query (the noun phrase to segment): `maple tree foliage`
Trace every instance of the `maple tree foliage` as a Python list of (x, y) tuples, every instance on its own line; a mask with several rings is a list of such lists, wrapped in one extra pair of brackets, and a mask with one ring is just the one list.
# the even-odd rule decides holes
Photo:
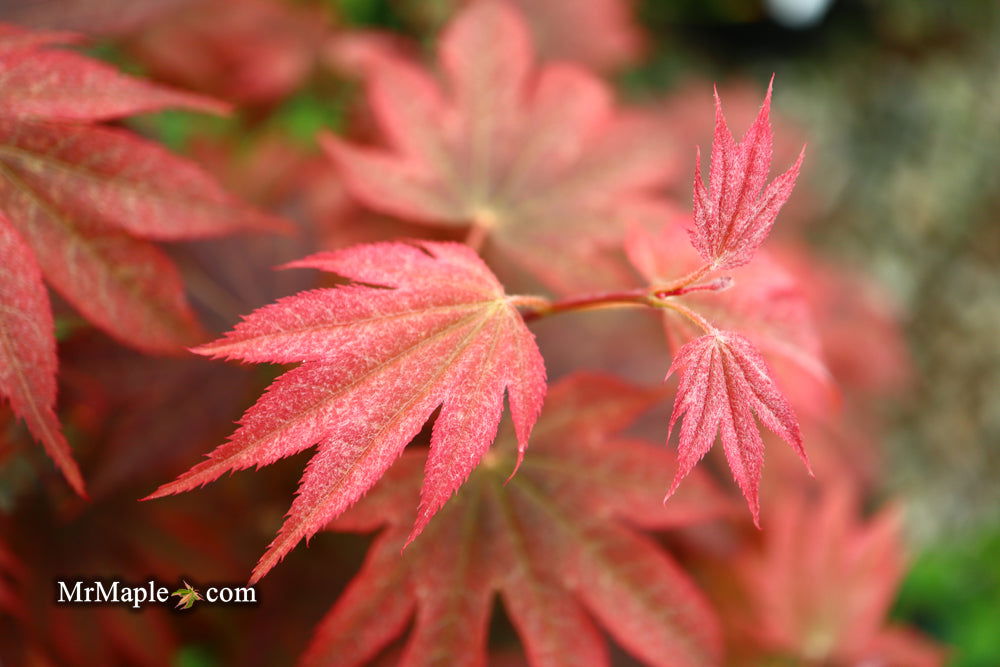
[[(706, 135), (712, 116), (685, 105), (708, 84), (678, 91), (666, 106), (624, 107), (598, 75), (639, 59), (643, 44), (630, 0), (446, 0), (436, 3), (377, 3), (377, 9), (284, 0), (112, 2), (88, 19), (85, 0), (51, 0), (67, 9), (2, 12), (109, 35), (114, 56), (185, 92), (133, 77), (75, 51), (81, 35), (0, 25), (0, 394), (12, 407), (0, 417), (0, 659), (18, 664), (161, 664), (212, 633), (228, 663), (289, 661), (288, 647), (306, 647), (301, 664), (612, 664), (621, 648), (642, 665), (941, 664), (942, 650), (885, 618), (905, 566), (897, 508), (864, 519), (859, 507), (874, 498), (879, 417), (872, 405), (904, 384), (906, 355), (888, 305), (854, 272), (826, 265), (789, 232), (763, 246), (794, 188), (803, 159), (800, 135), (771, 129), (771, 87), (718, 88), (707, 184), (696, 153), (692, 210), (680, 210), (675, 146)], [(136, 614), (123, 609), (54, 606), (36, 592), (58, 576), (75, 574), (176, 581), (184, 623), (165, 605)], [(297, 478), (299, 488), (279, 530), (249, 576), (267, 603), (246, 609), (242, 629), (274, 638), (266, 648), (220, 629), (225, 610), (194, 602), (208, 582), (237, 580), (273, 529)], [(216, 114), (230, 109), (239, 112), (223, 129), (183, 115), (180, 144), (214, 175), (120, 126), (127, 116), (172, 108)], [(258, 396), (224, 444), (146, 498), (189, 492), (230, 473), (310, 452), (304, 471), (280, 466), (168, 502), (136, 503), (135, 498), (191, 464), (194, 453), (220, 441), (249, 396)], [(57, 363), (56, 326), (46, 282), (96, 328), (61, 334)], [(295, 218), (296, 238), (206, 239), (242, 230), (276, 230), (284, 225), (227, 192)], [(31, 439), (40, 443), (77, 495), (66, 494), (62, 478), (35, 474), (35, 459), (49, 465)], [(168, 356), (187, 347), (200, 356), (274, 366), (250, 368)], [(561, 314), (624, 306), (638, 308), (620, 318)], [(750, 511), (720, 482), (727, 463)], [(435, 63), (421, 64), (425, 37), (434, 36)], [(207, 345), (203, 331), (228, 328), (239, 313), (251, 313)], [(322, 543), (275, 566), (322, 530)], [(647, 441), (675, 431), (678, 450)], [(729, 129), (734, 117), (749, 126), (739, 143)], [(613, 369), (614, 376), (577, 372), (580, 366)], [(644, 389), (617, 377), (660, 379)], [(359, 539), (370, 545), (355, 577)], [(320, 585), (342, 592), (330, 608)], [(774, 155), (788, 170), (769, 180)], [(163, 132), (175, 117), (142, 124)], [(316, 123), (332, 126), (309, 143)]]
[[(755, 522), (759, 525), (759, 490), (764, 446), (755, 417), (791, 445), (809, 467), (796, 415), (772, 378), (771, 370), (753, 342), (740, 333), (720, 328), (697, 311), (662, 304), (701, 335), (676, 349), (667, 377), (678, 373), (680, 378), (669, 430), (683, 417), (679, 438), (680, 465), (667, 497), (720, 437), (732, 473), (745, 496)], [(697, 283), (720, 271), (746, 266), (767, 236), (783, 203), (790, 195), (802, 158), (760, 194), (770, 168), (772, 139), (769, 117), (771, 94), (770, 84), (763, 105), (741, 143), (734, 143), (716, 93), (716, 126), (708, 191), (700, 180), (700, 151), (695, 174), (693, 225), (688, 231), (691, 244), (707, 264), (694, 268), (679, 284), (680, 290), (703, 288), (709, 300), (720, 290), (741, 288), (730, 274), (708, 283)], [(819, 358), (819, 343), (809, 330), (808, 317), (800, 300), (780, 298), (787, 288), (776, 290), (751, 274), (751, 297), (764, 286), (768, 296), (761, 301), (725, 297), (721, 303), (722, 319), (748, 326), (769, 346), (826, 380), (826, 372)], [(664, 280), (663, 272), (685, 265), (684, 250), (677, 251), (677, 225), (670, 219), (658, 240), (637, 222), (626, 241), (626, 250), (637, 269), (655, 284)], [(639, 217), (671, 217), (661, 205), (637, 203), (632, 209)], [(667, 281), (661, 293), (672, 298), (685, 294)], [(781, 273), (769, 266), (768, 278), (780, 278)], [(667, 334), (674, 340), (671, 321), (667, 320)]]
[(354, 284), (302, 293), (257, 310), (222, 339), (195, 349), (201, 354), (254, 362), (304, 363), (281, 377), (241, 420), (241, 428), (207, 460), (153, 493), (151, 498), (184, 491), (206, 483), (231, 470), (264, 465), (319, 443), (318, 452), (309, 464), (287, 521), (254, 571), (253, 582), (268, 572), (298, 541), (313, 534), (361, 497), (395, 460), (439, 405), (419, 513), (410, 538), (416, 537), (486, 453), (496, 434), (506, 389), (522, 456), (546, 391), (544, 366), (533, 338), (502, 287), (476, 253), (461, 244), (423, 242), (417, 246), (400, 243), (372, 244), (313, 256), (288, 265), (326, 270), (354, 280)]
[[(439, 405), (421, 506), (410, 540), (416, 537), (481, 460), (496, 433), (506, 386), (523, 451), (546, 389), (543, 363), (518, 307), (535, 316), (584, 305), (589, 300), (554, 303), (529, 297), (510, 297), (471, 247), (461, 245), (425, 242), (420, 246), (392, 243), (364, 245), (295, 262), (289, 266), (320, 268), (375, 287), (356, 284), (294, 296), (257, 311), (219, 341), (196, 349), (201, 354), (253, 362), (304, 363), (278, 380), (244, 417), (239, 430), (203, 462), (150, 496), (155, 497), (190, 490), (233, 470), (268, 464), (318, 443), (320, 448), (308, 467), (285, 524), (255, 569), (251, 581), (258, 581), (297, 544), (356, 502), (386, 471)], [(679, 313), (700, 327), (705, 335), (678, 349), (668, 374), (682, 374), (670, 428), (684, 415), (679, 446), (681, 464), (667, 495), (668, 499), (720, 433), (728, 460), (757, 523), (759, 519), (758, 489), (764, 446), (753, 415), (791, 444), (805, 460), (797, 419), (753, 344), (738, 333), (719, 330), (698, 314), (671, 300), (691, 292), (716, 291), (728, 286), (729, 276), (706, 284), (696, 282), (729, 265), (712, 263), (666, 286), (654, 285), (637, 301)], [(469, 10), (502, 12), (492, 19), (503, 22), (511, 18), (500, 5), (486, 3)], [(769, 164), (744, 162), (731, 168), (754, 172)]]
[(614, 205), (636, 192), (651, 191), (671, 176), (672, 160), (654, 125), (642, 116), (616, 109), (608, 86), (588, 72), (572, 64), (535, 65), (529, 31), (520, 15), (508, 3), (486, 0), (465, 7), (444, 30), (438, 52), (444, 87), (429, 73), (400, 58), (383, 57), (367, 69), (369, 103), (387, 142), (386, 148), (360, 147), (328, 134), (323, 142), (352, 194), (373, 209), (428, 225), (473, 226), (488, 237), (496, 248), (556, 288), (566, 290), (610, 280), (593, 263), (602, 246), (620, 240), (620, 225), (614, 223)]
[(93, 124), (95, 122), (174, 106), (215, 112), (223, 108), (213, 100), (164, 88), (120, 74), (108, 66), (72, 52), (48, 47), (79, 40), (68, 33), (31, 32), (0, 24), (0, 261), (6, 268), (2, 288), (0, 393), (9, 399), (76, 491), (83, 494), (83, 482), (54, 414), (56, 358), (52, 319), (42, 277), (92, 322), (122, 341), (148, 352), (173, 351), (198, 339), (199, 328), (185, 300), (179, 276), (168, 258), (144, 239), (169, 240), (217, 235), (247, 227), (272, 228), (278, 223), (241, 205), (194, 165), (126, 132)]
[(607, 648), (594, 620), (631, 654), (652, 665), (707, 665), (719, 661), (718, 624), (699, 590), (663, 549), (632, 527), (663, 529), (687, 526), (730, 514), (731, 504), (706, 477), (698, 477), (666, 507), (657, 501), (673, 458), (665, 449), (616, 434), (658, 399), (659, 392), (640, 389), (610, 377), (580, 373), (556, 383), (533, 436), (531, 454), (508, 484), (503, 482), (517, 465), (517, 437), (505, 428), (488, 460), (415, 543), (399, 556), (410, 529), (423, 455), (416, 451), (405, 455), (368, 497), (331, 525), (333, 529), (369, 532), (386, 526), (371, 548), (362, 569), (320, 625), (303, 661), (303, 665), (363, 665), (406, 629), (415, 613), (416, 620), (400, 664), (424, 664), (432, 659), (446, 664), (486, 664), (488, 623), (494, 595), (498, 593), (532, 665), (609, 664)]

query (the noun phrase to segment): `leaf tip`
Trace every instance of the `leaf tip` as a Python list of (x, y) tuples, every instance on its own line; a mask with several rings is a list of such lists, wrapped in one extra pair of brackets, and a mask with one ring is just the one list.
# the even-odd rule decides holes
[(410, 545), (423, 531), (427, 521), (419, 518), (418, 519), (400, 550), (400, 554), (402, 555)]
[(515, 465), (512, 471), (502, 484), (505, 486), (511, 482), (514, 477), (515, 476), (524, 460), (526, 447), (522, 445), (519, 445)]
[(216, 347), (219, 341), (211, 341), (213, 342), (204, 343), (199, 345), (184, 347), (189, 352), (201, 356), (213, 358), (217, 358), (221, 356)]
[(86, 501), (90, 500), (83, 477), (74, 459), (70, 458), (62, 459), (56, 459), (56, 464), (65, 479), (71, 488), (82, 500)]
[(140, 502), (145, 502), (147, 501), (161, 498), (178, 493), (178, 490), (173, 488), (177, 482), (176, 480), (163, 484), (147, 495), (137, 500)]

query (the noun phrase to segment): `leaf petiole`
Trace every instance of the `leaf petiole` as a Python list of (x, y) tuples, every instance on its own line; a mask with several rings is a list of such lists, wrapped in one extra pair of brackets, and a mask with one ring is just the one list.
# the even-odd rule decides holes
[(699, 277), (704, 276), (709, 270), (704, 267), (705, 271), (700, 270), (672, 283), (665, 285), (657, 285), (629, 290), (582, 295), (554, 301), (539, 296), (516, 296), (510, 298), (510, 303), (522, 309), (522, 317), (526, 323), (557, 313), (606, 308), (640, 306), (670, 309), (686, 317), (708, 333), (715, 329), (700, 315), (670, 298), (697, 291), (721, 291), (728, 288), (732, 283), (732, 278), (722, 277), (706, 283), (691, 285)]
[(648, 288), (640, 288), (632, 290), (591, 294), (554, 301), (542, 297), (528, 296), (511, 297), (510, 301), (513, 305), (526, 308), (522, 313), (523, 318), (527, 322), (558, 313), (593, 309), (632, 306), (653, 306), (652, 299), (655, 298)]

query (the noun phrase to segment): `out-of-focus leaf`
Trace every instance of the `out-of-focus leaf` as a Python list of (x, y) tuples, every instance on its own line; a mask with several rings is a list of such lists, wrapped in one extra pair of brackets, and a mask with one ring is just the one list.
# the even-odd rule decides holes
[(51, 48), (53, 42), (73, 41), (74, 37), (60, 33), (31, 33), (12, 26), (0, 26), (0, 252), (8, 269), (0, 286), (0, 351), (6, 368), (0, 375), (0, 391), (43, 444), (76, 491), (83, 494), (83, 484), (54, 414), (56, 361), (53, 323), (41, 278), (45, 279), (89, 320), (126, 344), (151, 353), (173, 352), (198, 340), (201, 331), (186, 301), (179, 276), (169, 259), (145, 239), (168, 240), (219, 235), (246, 228), (276, 229), (280, 223), (239, 203), (194, 165), (122, 130), (98, 126), (92, 122), (173, 106), (216, 111), (221, 106), (212, 100), (163, 88), (116, 72), (112, 68), (75, 53)]
[(668, 146), (650, 119), (616, 109), (609, 89), (591, 73), (571, 65), (536, 66), (528, 29), (522, 17), (506, 3), (484, 0), (464, 9), (446, 28), (438, 53), (444, 86), (422, 69), (398, 58), (384, 57), (368, 69), (369, 101), (387, 142), (387, 148), (363, 148), (327, 135), (326, 147), (338, 165), (349, 190), (364, 203), (380, 211), (428, 225), (475, 226), (500, 251), (559, 290), (577, 290), (608, 285), (621, 279), (599, 257), (608, 245), (619, 242), (624, 231), (612, 205), (637, 192), (648, 191), (667, 182), (673, 168)]
[(412, 518), (412, 499), (417, 493), (423, 456), (408, 452), (368, 497), (332, 524), (332, 529), (370, 531), (385, 525), (360, 572), (319, 627), (302, 665), (363, 665), (415, 621), (401, 664), (420, 664), (434, 657), (449, 664), (485, 664), (492, 597), (498, 594), (519, 635), (531, 665), (608, 664), (608, 654), (598, 626), (644, 663), (658, 665), (710, 665), (719, 662), (717, 623), (698, 590), (663, 549), (628, 525), (668, 529), (702, 522), (728, 513), (732, 507), (706, 478), (697, 477), (666, 507), (658, 499), (673, 461), (667, 450), (614, 435), (657, 399), (659, 392), (644, 391), (605, 376), (579, 375), (553, 386), (551, 399), (534, 433), (532, 452), (514, 478), (503, 483), (517, 462), (516, 437), (507, 427), (497, 447), (461, 491), (430, 524), (424, 534), (401, 555)]

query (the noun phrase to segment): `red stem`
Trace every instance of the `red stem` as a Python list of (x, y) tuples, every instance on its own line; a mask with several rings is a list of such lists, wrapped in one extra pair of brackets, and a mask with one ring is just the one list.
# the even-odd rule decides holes
[(539, 297), (515, 297), (510, 301), (515, 305), (531, 308), (522, 314), (524, 321), (529, 322), (550, 315), (562, 312), (611, 307), (619, 307), (639, 305), (653, 306), (648, 288), (624, 291), (600, 293), (552, 301)]
[(707, 332), (713, 330), (712, 325), (700, 315), (669, 298), (696, 291), (720, 291), (729, 287), (732, 281), (726, 277), (717, 279), (707, 283), (693, 285), (689, 284), (706, 273), (707, 269), (690, 274), (682, 279), (666, 285), (648, 287), (622, 291), (597, 293), (579, 296), (553, 301), (541, 297), (523, 296), (511, 298), (511, 304), (527, 308), (521, 315), (526, 323), (554, 314), (565, 312), (614, 307), (641, 306), (670, 309), (686, 317)]

